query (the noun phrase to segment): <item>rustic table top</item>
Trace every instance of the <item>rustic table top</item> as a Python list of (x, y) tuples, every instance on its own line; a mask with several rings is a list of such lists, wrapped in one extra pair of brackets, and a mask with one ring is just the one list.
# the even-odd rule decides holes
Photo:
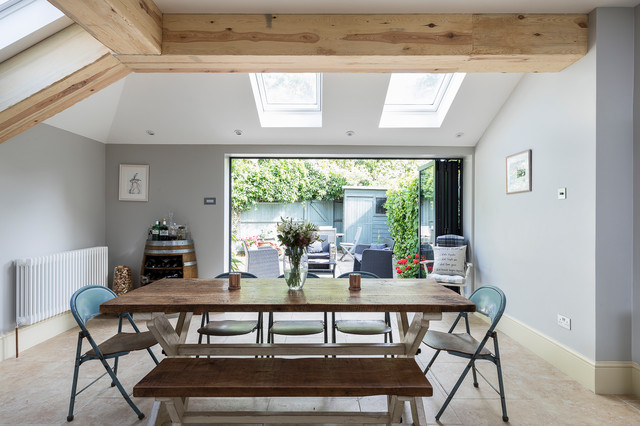
[(429, 313), (452, 312), (475, 312), (475, 305), (465, 298), (430, 279), (361, 279), (361, 291), (349, 291), (348, 278), (340, 279), (326, 278), (308, 279), (302, 291), (289, 291), (284, 279), (243, 279), (239, 290), (229, 290), (227, 279), (163, 279), (120, 296), (102, 304), (100, 308), (102, 313), (143, 312), (311, 312), (425, 312)]

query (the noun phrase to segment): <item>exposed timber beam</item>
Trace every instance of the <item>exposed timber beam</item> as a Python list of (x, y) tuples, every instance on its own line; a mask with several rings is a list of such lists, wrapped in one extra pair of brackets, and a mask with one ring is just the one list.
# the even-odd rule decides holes
[(5, 141), (52, 116), (129, 74), (130, 70), (119, 61), (101, 44), (80, 27), (75, 24), (0, 64), (0, 143)]
[(161, 54), (162, 26), (162, 13), (152, 0), (48, 0), (55, 6), (81, 26), (103, 44), (116, 53), (127, 54)]
[(163, 18), (162, 55), (117, 55), (118, 59), (136, 72), (364, 72), (416, 71), (451, 72), (555, 72), (563, 69), (587, 53), (588, 16), (580, 14), (519, 15), (515, 14), (387, 15), (187, 15), (165, 14)]

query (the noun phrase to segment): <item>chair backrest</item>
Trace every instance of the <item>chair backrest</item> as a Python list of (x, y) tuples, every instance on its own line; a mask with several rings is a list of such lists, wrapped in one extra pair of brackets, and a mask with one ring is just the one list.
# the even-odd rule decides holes
[(319, 226), (319, 230), (318, 233), (321, 237), (325, 236), (327, 242), (336, 246), (337, 232), (336, 228), (329, 226)]
[(445, 235), (441, 235), (436, 238), (436, 245), (442, 247), (459, 247), (465, 245), (465, 241), (463, 236), (456, 235), (452, 234), (447, 234)]
[(495, 327), (500, 319), (506, 307), (506, 297), (502, 291), (502, 290), (494, 286), (482, 286), (474, 291), (469, 298), (476, 306), (476, 312), (486, 316), (491, 320), (491, 325), (489, 330), (492, 331)]
[[(361, 276), (361, 278), (370, 278), (379, 279), (380, 277), (374, 273), (366, 271), (354, 271), (355, 273), (359, 273)], [(349, 275), (353, 272), (346, 272), (340, 275), (336, 278), (349, 278)]]
[(118, 296), (115, 293), (107, 287), (98, 285), (88, 285), (79, 289), (71, 296), (70, 303), (70, 309), (78, 325), (84, 330), (86, 330), (85, 325), (87, 321), (100, 314), (99, 305)]
[(382, 241), (387, 247), (389, 247), (392, 252), (395, 246), (395, 240), (392, 238), (383, 238)]
[(393, 278), (393, 264), (392, 260), (393, 252), (389, 250), (364, 249), (362, 256), (361, 265), (361, 270), (372, 272), (380, 278)]
[(279, 258), (277, 250), (273, 247), (264, 247), (257, 249), (251, 249), (247, 251), (247, 266), (248, 272), (260, 278), (276, 278), (280, 273)]
[[(251, 273), (242, 271), (241, 273), (240, 271), (241, 277), (242, 278), (258, 278), (258, 277)], [(227, 278), (229, 277), (229, 272), (225, 272), (220, 274), (215, 277), (216, 279)]]
[(358, 227), (357, 227), (353, 243), (354, 247), (357, 246), (362, 232), (362, 227), (360, 226)]

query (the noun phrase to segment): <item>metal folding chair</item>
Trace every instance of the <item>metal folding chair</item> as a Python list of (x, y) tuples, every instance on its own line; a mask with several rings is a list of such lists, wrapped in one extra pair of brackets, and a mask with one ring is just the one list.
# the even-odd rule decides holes
[[(258, 320), (231, 320), (209, 321), (209, 312), (203, 312), (201, 322), (201, 326), (198, 330), (199, 335), (198, 344), (202, 343), (203, 336), (206, 336), (208, 345), (210, 342), (210, 336), (235, 336), (248, 334), (256, 330), (256, 343), (263, 343), (263, 316), (262, 312), (258, 313)], [(257, 278), (254, 274), (246, 272), (240, 272), (242, 278)], [(215, 278), (228, 278), (229, 272), (217, 275)]]
[[(499, 288), (492, 286), (483, 286), (473, 292), (469, 299), (476, 304), (476, 312), (489, 317), (491, 324), (481, 342), (471, 337), (467, 313), (460, 313), (447, 333), (428, 330), (423, 339), (423, 343), (436, 350), (436, 352), (424, 371), (425, 376), (442, 350), (452, 355), (470, 359), (460, 377), (441, 408), (435, 418), (438, 420), (454, 396), (470, 369), (473, 371), (474, 387), (478, 387), (477, 373), (500, 395), (503, 421), (508, 421), (497, 333), (495, 329), (505, 309), (506, 303), (506, 296)], [(499, 391), (476, 369), (475, 364), (476, 360), (487, 360), (492, 362), (496, 365), (499, 384)], [(452, 333), (461, 318), (465, 320), (466, 333)], [(489, 338), (493, 339), (494, 347), (494, 353), (484, 347)]]
[[(73, 315), (80, 328), (78, 338), (72, 387), (67, 421), (71, 421), (75, 418), (73, 414), (75, 397), (108, 373), (112, 381), (111, 386), (116, 386), (124, 398), (137, 415), (142, 420), (145, 416), (132, 401), (117, 378), (118, 360), (120, 356), (126, 355), (132, 351), (146, 349), (155, 363), (159, 363), (150, 348), (158, 342), (151, 332), (140, 332), (130, 315), (126, 313), (119, 315), (118, 333), (99, 345), (95, 341), (86, 326), (86, 322), (100, 314), (99, 305), (118, 296), (106, 286), (90, 285), (81, 288), (72, 295), (70, 302), (70, 308)], [(91, 360), (99, 360), (107, 371), (76, 393), (80, 365)], [(129, 321), (135, 332), (131, 333), (122, 333), (122, 321), (124, 317)], [(88, 341), (92, 349), (82, 355), (82, 345), (84, 338)], [(114, 358), (114, 365), (113, 369), (108, 365), (107, 360)]]
[[(274, 343), (274, 336), (277, 335), (294, 336), (318, 334), (324, 332), (324, 343), (328, 343), (327, 320), (327, 312), (324, 312), (324, 320), (288, 320), (274, 321), (274, 313), (270, 311), (268, 322), (268, 343)], [(319, 278), (319, 276), (313, 273), (309, 272), (306, 278)], [(284, 275), (280, 275), (279, 278), (284, 278)]]
[[(336, 321), (335, 316), (335, 312), (332, 312), (332, 343), (336, 343), (336, 331), (347, 334), (366, 335), (376, 335), (383, 334), (385, 343), (388, 341), (393, 343), (392, 330), (390, 316), (389, 312), (385, 312), (384, 316), (384, 320), (340, 320)], [(381, 278), (372, 272), (362, 271), (356, 271), (364, 278)], [(350, 271), (339, 275), (338, 278), (349, 278)]]

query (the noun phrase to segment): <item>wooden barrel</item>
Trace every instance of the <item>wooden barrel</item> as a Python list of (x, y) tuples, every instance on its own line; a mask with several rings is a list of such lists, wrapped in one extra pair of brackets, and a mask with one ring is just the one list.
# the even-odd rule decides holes
[(193, 240), (172, 240), (168, 241), (147, 241), (145, 247), (141, 275), (147, 277), (149, 282), (165, 277), (184, 278), (197, 278), (198, 275), (195, 248)]

